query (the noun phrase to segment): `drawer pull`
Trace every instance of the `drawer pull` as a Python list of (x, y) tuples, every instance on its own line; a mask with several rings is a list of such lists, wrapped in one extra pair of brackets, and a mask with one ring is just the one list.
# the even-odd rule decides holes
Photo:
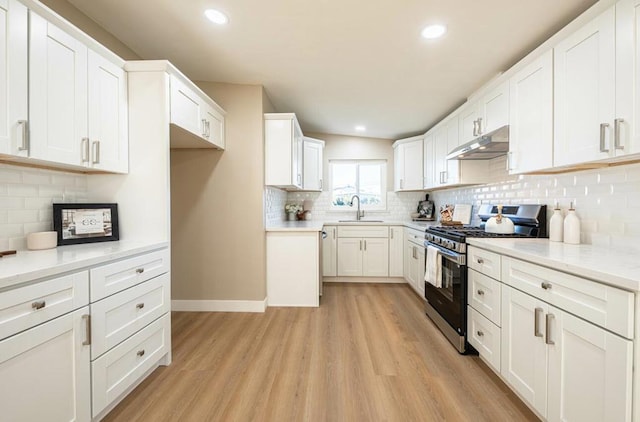
[(543, 309), (541, 308), (535, 308), (534, 315), (534, 336), (537, 337), (543, 337), (543, 334), (540, 332), (539, 327), (539, 315), (543, 314)]
[(140, 349), (137, 353), (137, 356), (140, 357), (144, 356), (145, 352), (145, 351), (143, 348), (141, 351)]
[(481, 331), (479, 330), (478, 329), (477, 334), (479, 337), (483, 337), (484, 335), (485, 334)]
[(546, 317), (546, 332), (545, 343), (548, 345), (555, 345), (555, 342), (551, 340), (551, 321), (555, 319), (555, 316), (552, 314), (547, 314)]
[(545, 290), (551, 289), (552, 287), (552, 285), (550, 283), (546, 282), (542, 282), (541, 285), (541, 287)]
[(482, 290), (478, 289), (477, 292), (477, 294), (480, 296), (482, 296), (486, 293)]
[(481, 258), (477, 258), (476, 261), (478, 264), (483, 264), (484, 262), (485, 261)]
[(46, 302), (43, 300), (39, 301), (36, 301), (31, 304), (32, 309), (37, 310), (44, 308), (46, 306)]
[(143, 303), (139, 303), (135, 306), (137, 307), (135, 308), (139, 310), (144, 308), (145, 304)]
[(85, 320), (86, 325), (85, 326), (85, 339), (82, 344), (84, 346), (91, 345), (91, 339), (92, 335), (91, 328), (91, 316), (87, 314), (82, 316), (82, 319)]
[(142, 274), (144, 272), (144, 268), (138, 268), (137, 270), (136, 268), (136, 273), (138, 274)]

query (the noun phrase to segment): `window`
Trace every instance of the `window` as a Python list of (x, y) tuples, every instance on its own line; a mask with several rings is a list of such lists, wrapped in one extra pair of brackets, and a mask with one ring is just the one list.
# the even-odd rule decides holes
[(377, 160), (330, 160), (330, 164), (331, 184), (330, 188), (331, 198), (331, 207), (335, 210), (343, 210), (350, 209), (349, 205), (353, 195), (358, 195), (360, 199), (361, 209), (366, 210), (386, 210), (386, 162)]

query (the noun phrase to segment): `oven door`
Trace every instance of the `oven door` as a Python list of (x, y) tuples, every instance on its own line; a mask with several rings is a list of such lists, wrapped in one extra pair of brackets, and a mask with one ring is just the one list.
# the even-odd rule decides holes
[(438, 288), (425, 281), (425, 296), (429, 305), (435, 309), (452, 327), (460, 336), (466, 336), (466, 301), (467, 279), (466, 254), (460, 254), (429, 242), (425, 242), (425, 246), (433, 246), (439, 249), (442, 268), (442, 288)]

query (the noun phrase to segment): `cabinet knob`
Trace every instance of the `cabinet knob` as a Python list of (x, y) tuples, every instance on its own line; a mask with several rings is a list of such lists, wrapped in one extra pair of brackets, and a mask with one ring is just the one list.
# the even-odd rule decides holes
[(478, 289), (477, 292), (478, 295), (482, 296), (486, 293), (482, 290)]
[(142, 274), (144, 272), (144, 268), (138, 268), (137, 270), (136, 268), (136, 273), (138, 274)]
[(37, 310), (44, 308), (46, 306), (46, 302), (43, 300), (39, 301), (36, 301), (31, 304), (32, 309)]
[(137, 353), (137, 356), (140, 357), (141, 357), (145, 354), (145, 350), (143, 348), (141, 351), (140, 349)]
[(135, 306), (137, 307), (135, 308), (139, 310), (144, 308), (145, 304), (143, 303), (139, 303)]
[(484, 262), (485, 261), (481, 258), (477, 258), (476, 261), (478, 264), (483, 264)]
[(545, 290), (551, 289), (552, 287), (552, 285), (550, 283), (546, 282), (542, 282), (541, 285), (541, 287)]
[(481, 331), (479, 330), (478, 329), (477, 334), (479, 337), (483, 337), (484, 335), (485, 334)]

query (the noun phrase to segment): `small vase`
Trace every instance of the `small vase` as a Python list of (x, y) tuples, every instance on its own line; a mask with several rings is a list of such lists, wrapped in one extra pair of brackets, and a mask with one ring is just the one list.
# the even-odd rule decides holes
[(291, 212), (287, 213), (287, 221), (296, 221), (296, 213), (294, 212)]

